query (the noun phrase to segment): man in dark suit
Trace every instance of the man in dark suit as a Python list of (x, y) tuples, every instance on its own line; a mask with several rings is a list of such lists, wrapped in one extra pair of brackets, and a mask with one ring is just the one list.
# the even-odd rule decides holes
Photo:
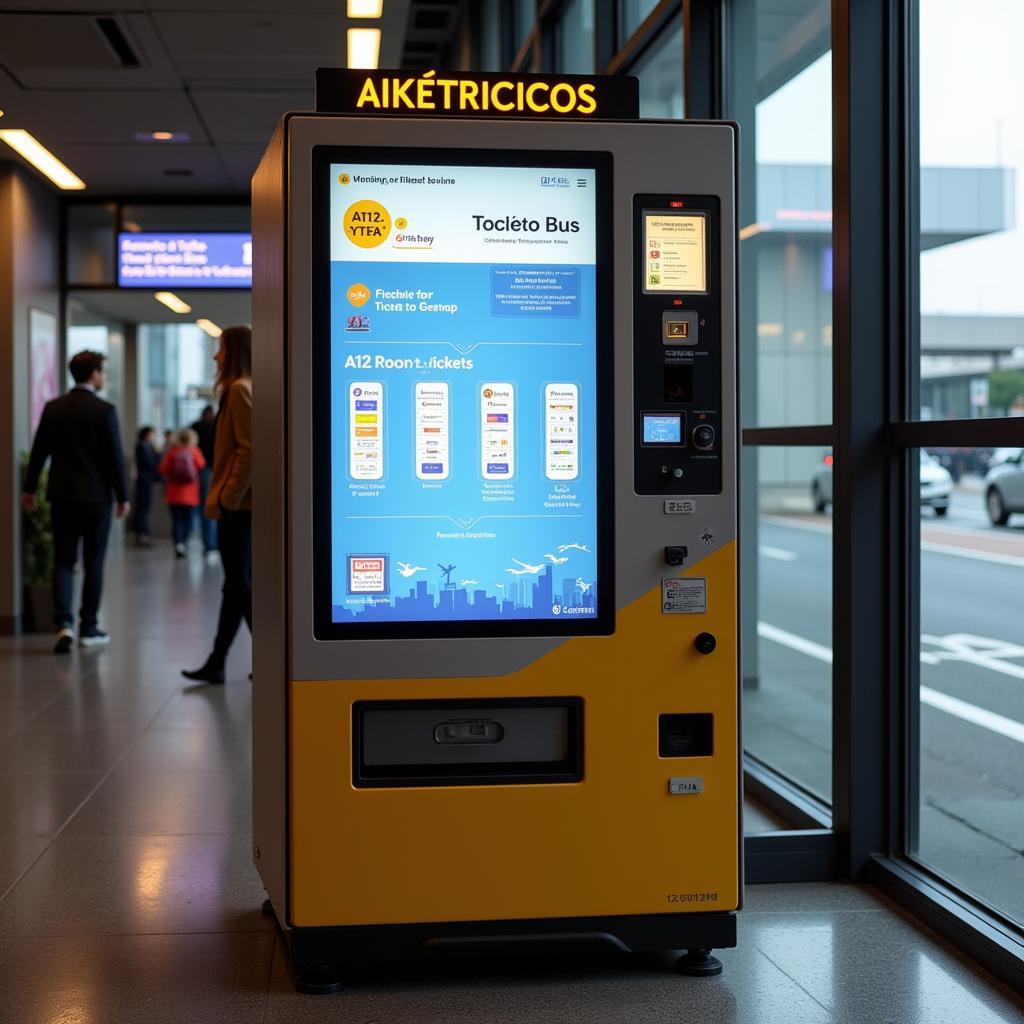
[(80, 612), (79, 646), (87, 648), (108, 644), (108, 635), (97, 628), (97, 619), (102, 587), (103, 565), (110, 527), (112, 498), (116, 498), (116, 515), (121, 519), (129, 510), (126, 475), (115, 406), (97, 397), (106, 382), (105, 355), (82, 350), (68, 363), (75, 385), (68, 393), (47, 403), (36, 432), (21, 499), (26, 509), (34, 510), (39, 476), (48, 458), (52, 459), (47, 494), (51, 504), (55, 552), (53, 583), (57, 632), (56, 653), (69, 653), (73, 640), (72, 623), (73, 573), (80, 541), (83, 549), (84, 579)]

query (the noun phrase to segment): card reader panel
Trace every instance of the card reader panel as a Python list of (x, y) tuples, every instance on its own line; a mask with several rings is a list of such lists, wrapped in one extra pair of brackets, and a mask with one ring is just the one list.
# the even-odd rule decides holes
[(722, 493), (722, 399), (719, 199), (715, 196), (678, 194), (638, 194), (633, 199), (634, 279), (634, 487), (637, 494), (693, 495)]

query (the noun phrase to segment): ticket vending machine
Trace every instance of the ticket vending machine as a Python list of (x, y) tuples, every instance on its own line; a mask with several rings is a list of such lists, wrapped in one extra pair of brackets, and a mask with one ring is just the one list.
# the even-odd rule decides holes
[(714, 974), (713, 949), (734, 946), (742, 891), (737, 629), (736, 132), (732, 124), (625, 120), (615, 89), (635, 90), (630, 80), (346, 72), (318, 85), (325, 110), (283, 118), (253, 180), (255, 417), (254, 856), (302, 988), (328, 989), (346, 961), (407, 956), (428, 945), (530, 937), (596, 936), (632, 950), (681, 950), (680, 970)]

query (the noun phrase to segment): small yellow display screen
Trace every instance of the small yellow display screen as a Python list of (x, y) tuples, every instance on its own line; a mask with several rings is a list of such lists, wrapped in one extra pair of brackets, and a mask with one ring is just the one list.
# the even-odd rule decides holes
[[(703, 213), (685, 212), (644, 211), (644, 292), (703, 293), (707, 291), (707, 218)], [(685, 337), (686, 324), (682, 324), (683, 333), (675, 336)]]

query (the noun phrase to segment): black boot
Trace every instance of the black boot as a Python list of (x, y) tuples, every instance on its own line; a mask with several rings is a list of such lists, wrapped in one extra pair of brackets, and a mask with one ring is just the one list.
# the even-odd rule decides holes
[(225, 680), (225, 674), (223, 666), (219, 666), (209, 658), (201, 667), (195, 670), (182, 670), (182, 675), (186, 678), (194, 681), (220, 685), (224, 684)]

